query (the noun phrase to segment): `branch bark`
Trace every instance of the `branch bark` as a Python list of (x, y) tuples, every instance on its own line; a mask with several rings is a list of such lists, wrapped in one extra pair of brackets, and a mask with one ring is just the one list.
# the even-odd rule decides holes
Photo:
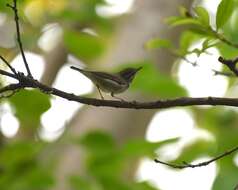
[(20, 31), (19, 20), (18, 11), (17, 4), (17, 0), (13, 0), (13, 5), (8, 4), (6, 5), (12, 9), (14, 13), (15, 19), (16, 28), (17, 40), (19, 47), (22, 57), (24, 64), (28, 74), (28, 76), (32, 78), (32, 76), (29, 66), (27, 62), (23, 48), (22, 42), (21, 39)]
[[(4, 94), (6, 92), (15, 92), (24, 88), (29, 88), (38, 89), (44, 93), (53, 95), (72, 101), (88, 105), (99, 107), (124, 108), (129, 109), (146, 109), (150, 110), (155, 109), (162, 109), (181, 106), (209, 105), (214, 106), (231, 106), (238, 107), (238, 99), (236, 98), (203, 97), (197, 98), (184, 97), (173, 99), (151, 101), (147, 102), (129, 101), (103, 100), (78, 96), (74, 94), (62, 91), (44, 84), (32, 78), (32, 76), (26, 59), (24, 53), (20, 36), (19, 23), (16, 4), (17, 0), (13, 0), (14, 5), (7, 5), (13, 10), (15, 14), (15, 18), (17, 34), (17, 39), (23, 59), (28, 74), (26, 77), (23, 73), (17, 72), (10, 65), (1, 55), (0, 58), (11, 70), (14, 74), (1, 70), (0, 69), (0, 74), (16, 79), (20, 83), (12, 84), (8, 85), (0, 89), (0, 94)], [(193, 165), (191, 164), (184, 163), (184, 165), (177, 165), (164, 162), (156, 159), (155, 162), (167, 165), (171, 167), (183, 169), (182, 168), (190, 167), (193, 168), (207, 165), (232, 153), (238, 150), (238, 147), (236, 147), (231, 150), (224, 153), (208, 161)], [(226, 60), (220, 57), (219, 61), (226, 65), (237, 77), (238, 75), (238, 71), (236, 67), (238, 60), (237, 58), (233, 60)]]
[[(198, 97), (200, 98), (182, 97), (173, 99), (161, 100), (157, 100), (148, 102), (128, 101), (108, 100), (104, 100), (79, 96), (75, 95), (76, 94), (66, 92), (55, 88), (50, 87), (39, 82), (39, 81), (35, 80), (28, 76), (24, 76), (21, 72), (21, 74), (17, 76), (2, 70), (0, 70), (0, 74), (6, 75), (19, 80), (20, 85), (18, 87), (19, 89), (26, 88), (26, 87), (31, 88), (38, 89), (45, 93), (50, 94), (72, 101), (88, 105), (99, 107), (125, 108), (130, 109), (162, 109), (176, 107), (193, 106), (204, 105), (219, 106), (217, 105), (223, 106), (227, 106), (238, 107), (238, 98), (231, 98), (209, 97)], [(10, 90), (5, 88), (0, 89), (0, 93)]]
[(190, 164), (185, 162), (184, 161), (182, 165), (174, 164), (166, 162), (156, 159), (154, 160), (157, 164), (158, 163), (177, 169), (192, 168), (200, 167), (205, 166), (206, 166), (212, 163), (213, 162), (214, 162), (227, 156), (237, 151), (238, 150), (238, 146), (237, 146), (233, 148), (232, 149), (221, 154), (207, 161), (198, 163), (199, 164)]

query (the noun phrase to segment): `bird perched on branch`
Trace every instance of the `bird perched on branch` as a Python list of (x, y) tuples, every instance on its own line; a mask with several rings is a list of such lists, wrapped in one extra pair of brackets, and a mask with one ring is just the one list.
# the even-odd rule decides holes
[(92, 71), (84, 70), (73, 66), (69, 67), (74, 70), (78, 71), (84, 75), (88, 78), (94, 83), (97, 88), (102, 99), (104, 99), (103, 94), (102, 96), (101, 90), (105, 92), (109, 92), (110, 93), (112, 97), (122, 100), (121, 98), (114, 96), (114, 94), (118, 94), (123, 92), (128, 89), (136, 74), (142, 67), (136, 68), (128, 68), (122, 70), (122, 71), (113, 74), (104, 72)]

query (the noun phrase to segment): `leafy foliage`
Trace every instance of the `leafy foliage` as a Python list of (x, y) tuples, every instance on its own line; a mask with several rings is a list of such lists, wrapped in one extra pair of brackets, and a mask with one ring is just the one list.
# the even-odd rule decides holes
[(201, 7), (195, 7), (195, 9), (194, 9), (196, 14), (199, 21), (204, 24), (204, 25), (209, 27), (210, 23), (210, 21), (209, 14), (205, 8)]
[[(238, 55), (237, 46), (238, 39), (237, 36), (237, 23), (237, 10), (238, 5), (236, 0), (222, 0), (217, 9), (216, 18), (216, 30), (213, 30), (214, 26), (211, 25), (209, 13), (204, 7), (194, 7), (191, 13), (185, 7), (180, 7), (180, 16), (174, 17), (174, 16), (167, 19), (167, 23), (172, 27), (183, 26), (187, 27), (181, 35), (180, 40), (179, 47), (177, 48), (169, 42), (165, 43), (170, 45), (164, 45), (164, 41), (157, 38), (153, 39), (148, 42), (149, 46), (149, 49), (156, 49), (165, 48), (180, 58), (185, 59), (187, 54), (195, 53), (198, 57), (212, 47), (218, 49), (222, 56), (232, 59)], [(237, 145), (237, 140), (236, 136), (237, 130), (236, 126), (237, 124), (237, 111), (225, 110), (221, 108), (208, 108), (205, 110), (194, 109), (196, 114), (196, 121), (199, 127), (208, 131), (213, 136), (214, 140), (210, 141), (198, 139), (185, 147), (179, 157), (173, 162), (177, 163), (181, 163), (182, 161), (191, 162), (196, 159), (205, 156), (214, 157)], [(233, 163), (233, 159), (235, 159), (235, 155), (230, 155), (230, 156), (218, 161), (217, 163), (219, 170), (213, 185), (213, 189), (231, 189), (235, 187), (237, 182), (235, 173), (237, 172), (237, 166)], [(202, 40), (202, 48), (200, 49), (195, 48), (191, 50), (190, 48), (192, 44), (197, 42)], [(226, 178), (230, 175), (229, 179)]]
[(22, 125), (22, 126), (26, 126), (35, 128), (39, 126), (40, 122), (40, 118), (42, 114), (50, 108), (50, 103), (49, 96), (46, 95), (38, 91), (34, 90), (22, 90), (9, 99), (9, 100), (11, 104), (15, 109), (16, 115), (20, 121)]
[(132, 91), (133, 90), (140, 91), (146, 94), (151, 95), (155, 95), (160, 97), (163, 98), (175, 97), (182, 96), (186, 95), (186, 90), (182, 87), (174, 80), (167, 76), (159, 72), (159, 70), (154, 66), (152, 62), (148, 61), (143, 61), (145, 62), (141, 62), (129, 63), (124, 66), (127, 67), (138, 67), (142, 66), (142, 68), (136, 76), (131, 86)]
[(92, 60), (96, 58), (103, 53), (105, 46), (104, 48), (104, 43), (102, 39), (100, 39), (100, 37), (95, 36), (84, 33), (75, 32), (71, 31), (66, 31), (64, 37), (65, 44), (69, 51), (71, 52), (79, 58), (83, 60), (88, 60), (88, 61)]
[[(94, 62), (108, 50), (108, 43), (112, 33), (113, 27), (117, 20), (100, 17), (96, 11), (98, 5), (107, 4), (102, 0), (73, 0), (69, 1), (21, 0), (19, 4), (19, 12), (21, 19), (21, 25), (24, 29), (23, 39), (26, 49), (36, 51), (35, 41), (41, 34), (41, 28), (48, 23), (57, 22), (63, 27), (64, 33), (63, 42), (68, 51), (86, 63)], [(22, 133), (27, 133), (27, 129), (34, 129), (30, 140), (20, 140), (25, 136), (6, 141), (2, 137), (0, 147), (0, 189), (7, 190), (44, 190), (51, 189), (55, 182), (49, 161), (42, 162), (41, 158), (47, 155), (47, 146), (39, 141), (32, 142), (35, 137), (36, 129), (40, 124), (40, 118), (50, 107), (50, 97), (37, 91), (23, 90), (7, 100), (14, 109), (16, 117), (20, 120)], [(100, 189), (111, 190), (156, 190), (146, 182), (140, 182), (129, 181), (125, 176), (128, 165), (134, 164), (136, 160), (146, 157), (154, 157), (157, 149), (165, 145), (176, 141), (178, 139), (170, 139), (160, 142), (153, 143), (140, 139), (133, 139), (124, 144), (119, 146), (113, 137), (101, 131), (94, 131), (76, 139), (77, 145), (84, 148), (86, 157), (85, 166), (85, 176), (76, 173), (69, 177), (68, 181), (72, 189), (96, 190)], [(194, 54), (198, 57), (212, 47), (217, 48), (222, 56), (229, 58), (233, 58), (238, 55), (237, 45), (238, 39), (238, 5), (237, 0), (222, 0), (217, 8), (216, 17), (216, 27), (212, 25), (211, 19), (208, 10), (201, 6), (195, 7), (190, 11), (184, 7), (179, 8), (180, 15), (168, 18), (167, 23), (172, 27), (185, 27), (181, 35), (178, 47), (170, 40), (157, 37), (146, 42), (145, 46), (149, 52), (164, 49), (181, 59), (185, 59), (188, 54)], [(214, 137), (213, 141), (198, 139), (184, 148), (179, 156), (174, 162), (180, 163), (185, 160), (191, 162), (196, 159), (205, 156), (214, 157), (237, 144), (237, 111), (219, 108), (208, 108), (204, 109), (194, 108), (194, 113), (198, 127), (209, 132)], [(125, 67), (144, 67), (138, 74), (132, 84), (130, 89), (161, 98), (170, 98), (183, 96), (187, 94), (185, 89), (178, 84), (175, 78), (162, 74), (151, 60), (139, 61), (132, 63), (125, 63)], [(219, 168), (213, 186), (214, 190), (233, 189), (237, 182), (237, 167), (234, 163), (235, 154), (215, 163)], [(0, 5), (0, 11), (12, 16), (12, 12), (6, 6), (7, 0), (1, 0)], [(15, 54), (15, 49), (4, 50), (0, 48), (1, 53), (12, 58)], [(85, 28), (94, 30), (99, 36), (81, 32)], [(200, 48), (191, 49), (191, 45), (199, 41), (203, 43)], [(56, 155), (53, 162), (57, 161)]]
[(1, 164), (0, 181), (0, 189), (11, 190), (25, 189), (28, 190), (33, 189), (37, 189), (46, 190), (53, 186), (54, 182), (51, 171), (41, 163), (38, 159), (40, 153), (43, 147), (41, 143), (28, 141), (21, 141), (9, 144), (1, 146), (0, 157)]
[(216, 17), (216, 23), (217, 29), (221, 28), (227, 21), (230, 17), (232, 14), (234, 6), (234, 0), (222, 0), (218, 7)]
[(168, 40), (157, 38), (150, 40), (146, 43), (146, 48), (151, 49), (166, 48), (171, 48), (173, 47), (172, 43)]
[(87, 155), (86, 163), (87, 173), (88, 178), (83, 178), (77, 175), (72, 176), (69, 181), (73, 188), (78, 189), (83, 186), (86, 189), (92, 190), (96, 189), (100, 187), (103, 189), (120, 189), (125, 190), (129, 189), (138, 190), (154, 190), (151, 186), (145, 183), (130, 182), (123, 178), (125, 172), (128, 165), (138, 159), (144, 156), (155, 156), (155, 150), (156, 150), (164, 145), (175, 142), (178, 139), (171, 139), (161, 142), (151, 143), (141, 139), (132, 140), (128, 142), (121, 146), (117, 145), (114, 139), (108, 134), (104, 132), (100, 131), (95, 131), (87, 134), (80, 138), (75, 140), (76, 143), (84, 147), (86, 151)]

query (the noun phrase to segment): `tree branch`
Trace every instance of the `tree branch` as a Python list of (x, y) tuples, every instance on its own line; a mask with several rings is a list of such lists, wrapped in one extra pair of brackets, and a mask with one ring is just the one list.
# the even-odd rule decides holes
[(213, 71), (215, 76), (219, 75), (220, 76), (232, 77), (236, 77), (236, 75), (234, 75), (234, 74), (230, 72), (226, 72), (218, 71), (214, 69), (211, 71)]
[[(13, 5), (7, 4), (14, 12), (15, 16), (16, 29), (17, 35), (17, 40), (21, 53), (23, 61), (27, 71), (27, 76), (20, 72), (16, 72), (14, 68), (9, 64), (7, 60), (0, 55), (0, 59), (9, 67), (12, 73), (2, 70), (0, 70), (0, 75), (4, 75), (11, 78), (18, 80), (18, 83), (10, 84), (0, 89), (0, 93), (1, 97), (7, 97), (11, 96), (18, 91), (27, 87), (28, 88), (38, 89), (44, 93), (53, 95), (72, 101), (77, 102), (88, 105), (102, 107), (124, 108), (131, 109), (162, 109), (174, 107), (185, 106), (205, 105), (218, 106), (216, 105), (238, 107), (238, 98), (230, 98), (208, 97), (195, 98), (185, 97), (177, 98), (175, 99), (159, 100), (148, 102), (126, 101), (109, 100), (105, 100), (90, 98), (79, 96), (56, 89), (43, 84), (37, 80), (33, 79), (33, 77), (30, 71), (24, 52), (20, 34), (19, 20), (17, 6), (17, 0), (13, 0)], [(155, 163), (160, 163), (171, 167), (181, 169), (190, 167), (191, 168), (205, 166), (222, 158), (233, 153), (238, 150), (238, 146), (210, 160), (196, 164), (189, 164), (185, 162), (181, 165), (173, 164), (165, 162), (155, 159)], [(238, 63), (238, 58), (231, 60), (227, 60), (221, 57), (220, 56), (219, 61), (226, 65), (237, 77), (238, 75), (238, 70), (236, 67), (237, 61)], [(236, 45), (223, 38), (217, 34), (219, 39), (227, 44), (238, 48)], [(4, 93), (8, 92), (12, 92), (10, 95), (4, 96)], [(216, 72), (217, 75), (221, 73)]]
[[(21, 89), (25, 87), (21, 85), (23, 84), (17, 83), (15, 84), (11, 84), (4, 87), (0, 89), (0, 94), (1, 94), (0, 98), (8, 98), (12, 96)], [(12, 92), (10, 94), (4, 95), (5, 92), (10, 92), (8, 91)]]
[(219, 56), (218, 61), (225, 65), (237, 76), (238, 76), (238, 68), (237, 70), (236, 65), (238, 61), (238, 57), (232, 60), (233, 59), (226, 59), (222, 57), (220, 57)]
[(68, 100), (77, 102), (88, 105), (100, 107), (112, 107), (116, 108), (139, 109), (162, 109), (176, 107), (194, 106), (199, 105), (204, 105), (219, 106), (217, 105), (227, 106), (238, 107), (238, 98), (230, 98), (208, 97), (203, 97), (197, 98), (183, 97), (174, 99), (160, 100), (153, 101), (149, 102), (125, 101), (109, 100), (104, 100), (79, 96), (74, 94), (65, 92), (55, 88), (50, 87), (41, 83), (40, 82), (22, 74), (21, 74), (16, 77), (11, 75), (13, 74), (0, 70), (0, 74), (3, 74), (13, 78), (17, 79), (21, 85), (20, 87), (26, 87), (31, 88), (38, 89), (45, 93), (54, 95)]
[(236, 44), (230, 41), (225, 37), (221, 34), (214, 30), (212, 30), (212, 31), (217, 38), (218, 39), (222, 42), (234, 48), (238, 48), (238, 44)]
[[(8, 67), (12, 70), (13, 74), (2, 70), (0, 70), (0, 74), (5, 75), (12, 78), (17, 79), (21, 85), (18, 86), (19, 89), (27, 87), (40, 89), (43, 92), (61, 97), (68, 100), (78, 102), (84, 104), (95, 106), (99, 106), (119, 108), (138, 109), (161, 109), (182, 106), (207, 105), (217, 106), (217, 105), (238, 107), (238, 99), (234, 98), (226, 98), (210, 97), (194, 98), (184, 97), (175, 99), (165, 100), (160, 100), (149, 102), (138, 102), (134, 101), (130, 102), (123, 101), (107, 100), (101, 100), (92, 98), (88, 98), (74, 95), (75, 94), (65, 92), (48, 86), (43, 84), (38, 81), (33, 79), (26, 59), (22, 45), (20, 33), (19, 20), (17, 6), (17, 0), (13, 0), (13, 5), (8, 4), (6, 5), (14, 11), (15, 17), (17, 35), (17, 39), (22, 56), (28, 75), (26, 76), (22, 73), (17, 73), (10, 65), (2, 56), (0, 58), (6, 63)], [(238, 59), (232, 60), (226, 60), (221, 57), (218, 60), (225, 64), (238, 76), (238, 71), (235, 66), (238, 61)]]
[(23, 48), (22, 42), (21, 39), (20, 30), (19, 23), (19, 19), (17, 5), (17, 0), (13, 0), (13, 5), (7, 4), (7, 6), (11, 8), (14, 12), (15, 18), (16, 29), (17, 37), (17, 41), (19, 45), (20, 50), (23, 60), (24, 64), (28, 74), (28, 76), (32, 78), (32, 76), (31, 72), (29, 68), (29, 66), (27, 62)]
[(6, 71), (0, 69), (0, 75), (4, 75), (10, 77), (10, 78), (14, 78), (14, 79), (18, 80), (18, 74), (13, 74)]
[(0, 59), (9, 67), (13, 74), (17, 75), (17, 74), (16, 70), (12, 67), (4, 57), (0, 55)]
[(182, 165), (174, 164), (166, 162), (161, 161), (157, 159), (153, 160), (157, 163), (159, 163), (173, 168), (180, 169), (189, 168), (193, 168), (205, 166), (209, 165), (209, 164), (225, 157), (237, 151), (238, 150), (238, 146), (235, 147), (228, 151), (224, 152), (224, 153), (217, 156), (212, 159), (209, 160), (204, 162), (201, 162), (197, 164), (190, 164), (185, 162), (184, 161)]
[(17, 84), (11, 84), (4, 87), (0, 89), (0, 94), (4, 93), (4, 92), (17, 90), (21, 88), (23, 88), (23, 86), (19, 83), (15, 83)]

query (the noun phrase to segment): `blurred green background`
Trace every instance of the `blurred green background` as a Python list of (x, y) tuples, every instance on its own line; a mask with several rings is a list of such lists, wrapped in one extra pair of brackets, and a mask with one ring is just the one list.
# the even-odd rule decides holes
[[(173, 169), (160, 166), (152, 161), (157, 157), (174, 163), (191, 162), (211, 158), (237, 145), (238, 118), (236, 108), (197, 106), (169, 111), (159, 110), (130, 110), (106, 108), (95, 108), (74, 103), (47, 95), (37, 90), (24, 89), (9, 98), (1, 99), (0, 110), (0, 189), (5, 190), (115, 190), (154, 190), (159, 189), (170, 190), (174, 182), (174, 189), (206, 189), (221, 190), (234, 188), (238, 184), (237, 154), (233, 154), (218, 161), (206, 170), (202, 170), (200, 177), (211, 174), (207, 182), (196, 178), (196, 184), (189, 184), (187, 175), (176, 184), (167, 171), (174, 172), (175, 176), (183, 175), (183, 173)], [(115, 72), (126, 67), (143, 67), (128, 91), (120, 96), (127, 100), (148, 101), (158, 99), (174, 98), (184, 96), (218, 96), (237, 97), (237, 80), (233, 77), (215, 76), (213, 70), (230, 72), (217, 61), (219, 55), (229, 58), (233, 58), (238, 55), (238, 49), (220, 39), (219, 34), (234, 44), (238, 44), (237, 30), (238, 18), (238, 0), (213, 1), (212, 7), (207, 0), (194, 2), (187, 0), (173, 0), (166, 2), (159, 0), (142, 1), (70, 0), (18, 0), (18, 7), (22, 40), (29, 64), (34, 76), (42, 82), (82, 96), (99, 97), (97, 91), (92, 88), (92, 84), (81, 76), (80, 80), (68, 69), (70, 65), (111, 72)], [(5, 5), (12, 0), (1, 0), (0, 5), (0, 53), (15, 67), (25, 72), (16, 42), (13, 12)], [(9, 83), (6, 78), (0, 77), (1, 87)], [(142, 165), (149, 159), (150, 167), (143, 170)], [(191, 179), (196, 171), (190, 170)], [(2, 63), (0, 69), (7, 69)], [(161, 171), (159, 175), (154, 170)]]

